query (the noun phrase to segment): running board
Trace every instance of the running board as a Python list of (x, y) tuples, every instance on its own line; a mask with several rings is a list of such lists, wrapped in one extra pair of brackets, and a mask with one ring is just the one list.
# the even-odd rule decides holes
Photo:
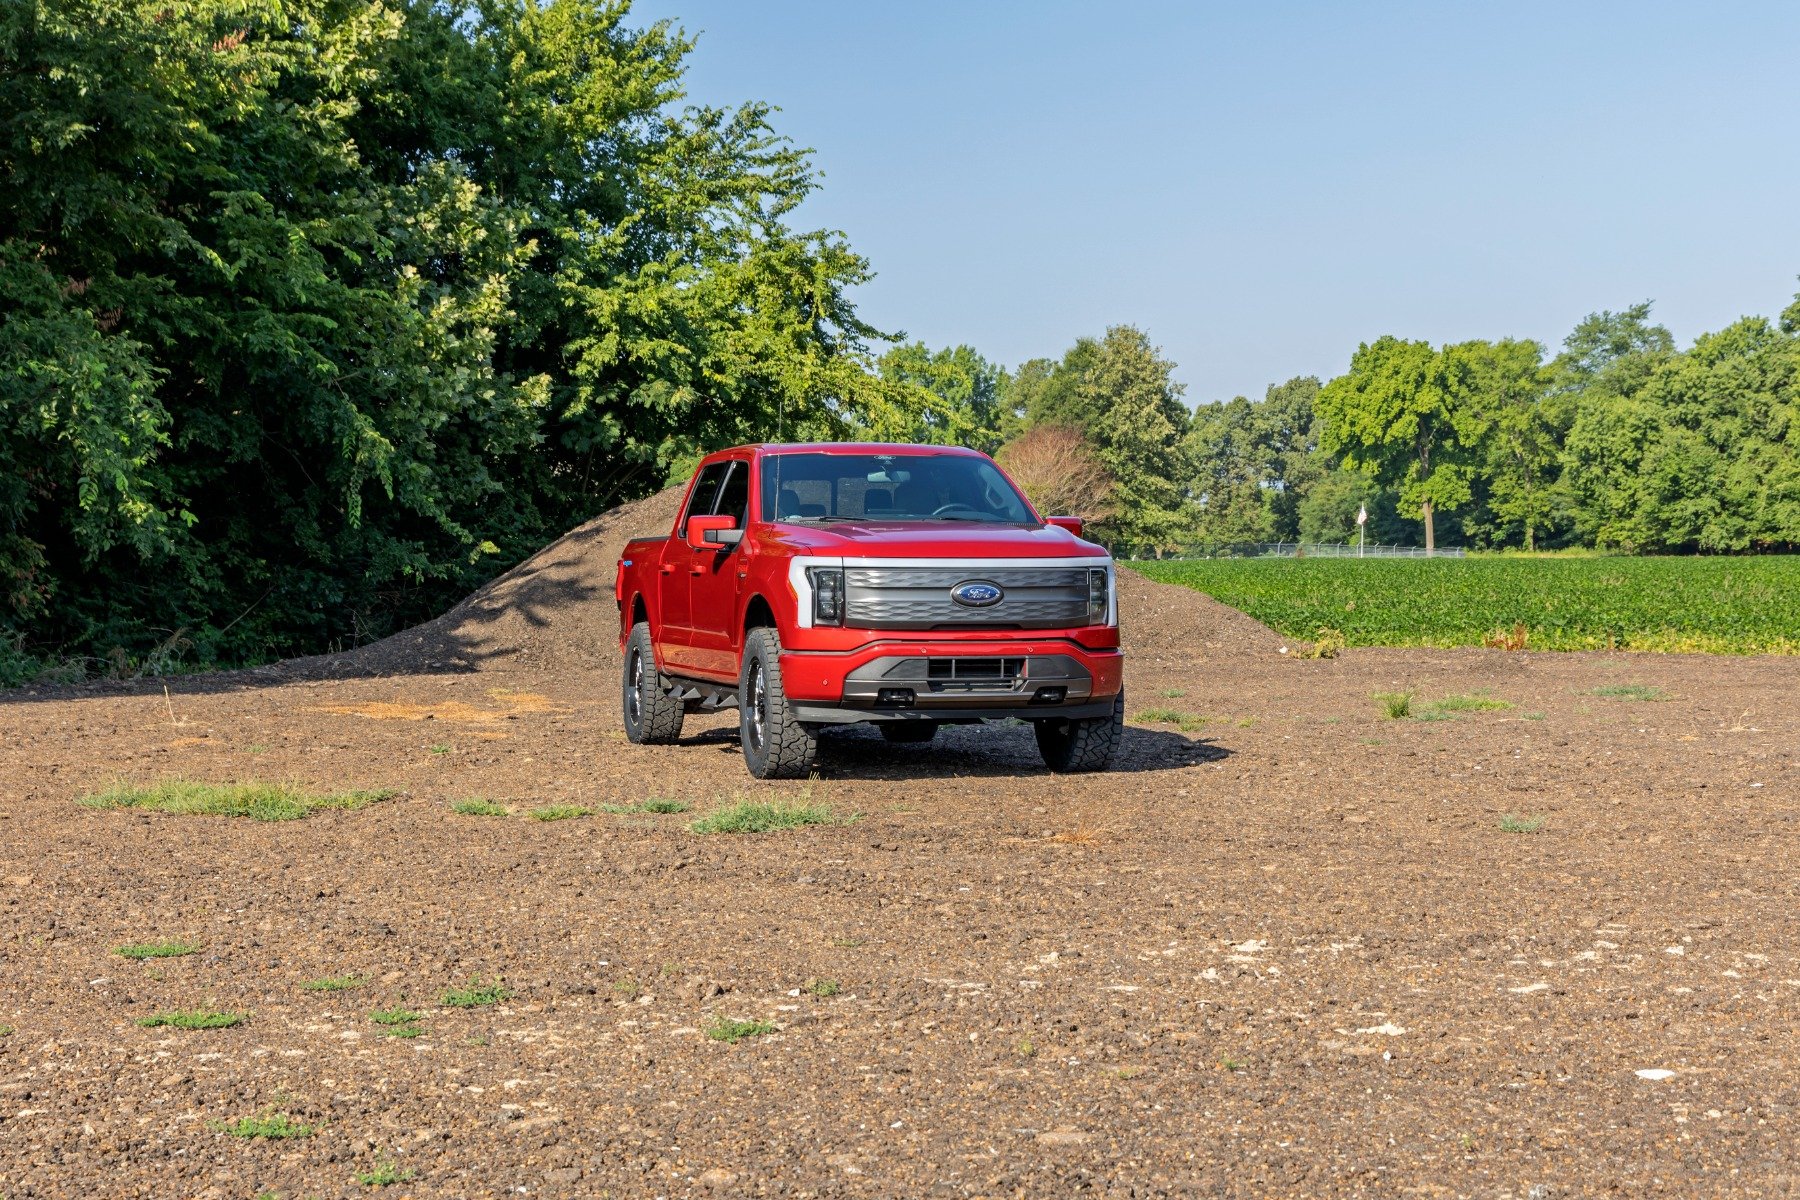
[(727, 685), (681, 677), (664, 676), (667, 688), (674, 697), (685, 703), (698, 702), (699, 711), (717, 711), (739, 707), (737, 689)]

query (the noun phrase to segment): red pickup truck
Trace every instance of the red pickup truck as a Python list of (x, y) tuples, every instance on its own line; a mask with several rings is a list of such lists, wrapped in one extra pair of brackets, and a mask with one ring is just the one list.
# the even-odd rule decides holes
[(893, 742), (928, 743), (943, 726), (1012, 717), (1031, 722), (1043, 760), (1054, 771), (1094, 771), (1108, 765), (1121, 737), (1124, 705), (1114, 565), (1104, 548), (1083, 540), (1078, 517), (1041, 517), (1000, 468), (984, 454), (960, 448), (878, 444), (746, 445), (708, 455), (699, 465), (670, 536), (632, 540), (619, 560), (615, 589), (621, 623), (623, 725), (632, 743), (674, 743), (689, 712), (738, 707), (744, 759), (756, 778), (802, 778), (813, 770), (821, 727), (871, 721)]

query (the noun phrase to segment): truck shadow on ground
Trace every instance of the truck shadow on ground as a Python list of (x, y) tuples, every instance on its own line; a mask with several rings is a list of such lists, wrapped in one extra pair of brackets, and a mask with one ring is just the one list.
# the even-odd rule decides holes
[[(822, 778), (854, 780), (906, 779), (956, 777), (1008, 777), (1049, 774), (1038, 753), (1032, 731), (1022, 723), (1015, 725), (957, 726), (945, 727), (931, 743), (910, 745), (889, 743), (872, 725), (854, 725), (826, 730), (821, 737), (817, 771)], [(1206, 738), (1191, 738), (1175, 732), (1128, 726), (1109, 772), (1126, 773), (1170, 770), (1224, 760), (1235, 751)], [(735, 755), (742, 753), (736, 726), (709, 729), (681, 740), (683, 745), (716, 748), (719, 753)]]

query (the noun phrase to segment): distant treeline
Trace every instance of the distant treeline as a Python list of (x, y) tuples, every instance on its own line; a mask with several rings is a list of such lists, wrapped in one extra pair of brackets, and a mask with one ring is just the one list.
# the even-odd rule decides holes
[(1533, 343), (1372, 343), (1328, 386), (1305, 378), (1193, 414), (1147, 336), (1125, 325), (1009, 373), (965, 347), (933, 352), (865, 325), (848, 297), (871, 269), (835, 232), (795, 230), (789, 217), (817, 180), (808, 158), (774, 131), (767, 106), (682, 107), (687, 37), (668, 23), (633, 28), (625, 2), (501, 0), (447, 7), (420, 0), (22, 0), (0, 10), (0, 684), (59, 670), (130, 673), (314, 652), (371, 639), (424, 617), (600, 509), (663, 485), (709, 448), (750, 440), (866, 437), (964, 443), (998, 451), (1046, 506), (1087, 512), (1108, 539), (1152, 548), (1208, 539), (1343, 537), (1360, 502), (1385, 540), (1408, 538), (1427, 503), (1442, 537), (1481, 544), (1741, 551), (1791, 546), (1800, 536), (1794, 421), (1795, 322), (1745, 321), (1679, 354), (1642, 307), (1589, 319), (1552, 362)]
[[(1143, 548), (1249, 541), (1341, 541), (1355, 538), (1355, 515), (1367, 506), (1369, 539), (1490, 549), (1590, 547), (1632, 553), (1753, 553), (1800, 548), (1800, 306), (1799, 299), (1776, 322), (1748, 317), (1679, 351), (1667, 329), (1651, 322), (1649, 302), (1586, 317), (1553, 357), (1531, 340), (1471, 341), (1442, 346), (1386, 336), (1357, 348), (1345, 373), (1325, 383), (1309, 376), (1270, 386), (1262, 398), (1201, 405), (1190, 415), (1144, 335), (1126, 327), (1080, 342), (1057, 362), (1033, 361), (1000, 381), (994, 437), (1004, 459), (1046, 426), (1072, 431), (1109, 476), (1088, 499), (1089, 509), (1114, 513), (1100, 528), (1116, 539)], [(1054, 479), (1083, 456), (1066, 447)]]

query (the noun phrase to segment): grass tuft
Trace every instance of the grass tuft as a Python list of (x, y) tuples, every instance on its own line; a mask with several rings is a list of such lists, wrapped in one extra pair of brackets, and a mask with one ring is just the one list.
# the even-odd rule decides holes
[(1515, 706), (1510, 701), (1479, 695), (1463, 694), (1450, 696), (1428, 702), (1424, 707), (1426, 711), (1447, 714), (1468, 712), (1502, 711), (1509, 710)]
[(171, 1027), (186, 1030), (225, 1028), (240, 1024), (245, 1018), (243, 1014), (231, 1012), (197, 1009), (193, 1010), (173, 1010), (138, 1019), (135, 1024), (144, 1028)]
[(422, 1020), (422, 1014), (399, 1006), (384, 1009), (373, 1010), (369, 1018), (377, 1024), (385, 1026), (397, 1026), (415, 1023)]
[(1134, 716), (1134, 722), (1141, 724), (1164, 724), (1173, 725), (1184, 732), (1191, 733), (1198, 732), (1205, 724), (1205, 718), (1170, 708), (1160, 707), (1142, 710)]
[(1499, 826), (1501, 831), (1511, 833), (1534, 833), (1540, 831), (1546, 822), (1544, 817), (1525, 817), (1514, 814), (1506, 814), (1500, 819)]
[(511, 997), (512, 993), (502, 983), (482, 984), (478, 978), (472, 978), (466, 987), (447, 990), (440, 1001), (447, 1007), (468, 1008), (495, 1005)]
[(596, 811), (588, 807), (569, 805), (551, 805), (530, 810), (528, 815), (533, 819), (542, 822), (547, 822), (592, 816)]
[(409, 1181), (415, 1178), (416, 1173), (413, 1169), (399, 1166), (387, 1157), (382, 1157), (371, 1170), (354, 1173), (354, 1179), (360, 1184), (366, 1187), (384, 1187)]
[(300, 1122), (284, 1112), (270, 1111), (251, 1117), (241, 1118), (235, 1121), (209, 1121), (210, 1127), (235, 1137), (278, 1139), (301, 1138), (311, 1136), (318, 1127)]
[(1666, 696), (1662, 688), (1648, 685), (1630, 684), (1628, 685), (1611, 685), (1594, 688), (1590, 694), (1601, 697), (1631, 701), (1648, 702), (1665, 700)]
[(304, 982), (301, 986), (302, 990), (309, 992), (326, 993), (355, 990), (363, 986), (367, 980), (358, 975), (343, 975), (345, 976), (325, 977)]
[(121, 784), (81, 798), (80, 804), (98, 809), (151, 811), (174, 815), (212, 815), (249, 818), (261, 821), (297, 820), (324, 809), (355, 810), (398, 794), (391, 790), (351, 791), (336, 793), (310, 793), (286, 784), (254, 783), (213, 784), (182, 780), (168, 780), (144, 786)]
[(164, 940), (158, 941), (125, 945), (116, 948), (114, 953), (128, 959), (140, 961), (144, 960), (179, 957), (197, 953), (201, 948), (200, 944), (184, 940)]
[(673, 814), (689, 811), (690, 805), (683, 801), (664, 798), (652, 798), (633, 804), (603, 804), (600, 811), (612, 815)]
[(765, 1035), (776, 1031), (777, 1027), (773, 1023), (757, 1020), (734, 1020), (719, 1016), (705, 1030), (706, 1036), (710, 1039), (731, 1044), (750, 1038)]
[(466, 816), (483, 816), (504, 817), (510, 813), (510, 809), (503, 805), (483, 799), (467, 799), (453, 802), (450, 806), (454, 814)]
[(839, 995), (842, 989), (840, 984), (835, 979), (820, 978), (809, 981), (805, 990), (813, 996), (821, 998), (827, 998)]
[(812, 825), (849, 824), (859, 819), (857, 814), (840, 817), (827, 806), (804, 802), (794, 803), (741, 800), (733, 804), (722, 807), (690, 823), (687, 827), (689, 831), (698, 834), (731, 833), (761, 833), (793, 829)]
[(1410, 716), (1414, 692), (1408, 691), (1400, 693), (1375, 693), (1372, 698), (1379, 704), (1387, 717), (1391, 719), (1403, 719)]

